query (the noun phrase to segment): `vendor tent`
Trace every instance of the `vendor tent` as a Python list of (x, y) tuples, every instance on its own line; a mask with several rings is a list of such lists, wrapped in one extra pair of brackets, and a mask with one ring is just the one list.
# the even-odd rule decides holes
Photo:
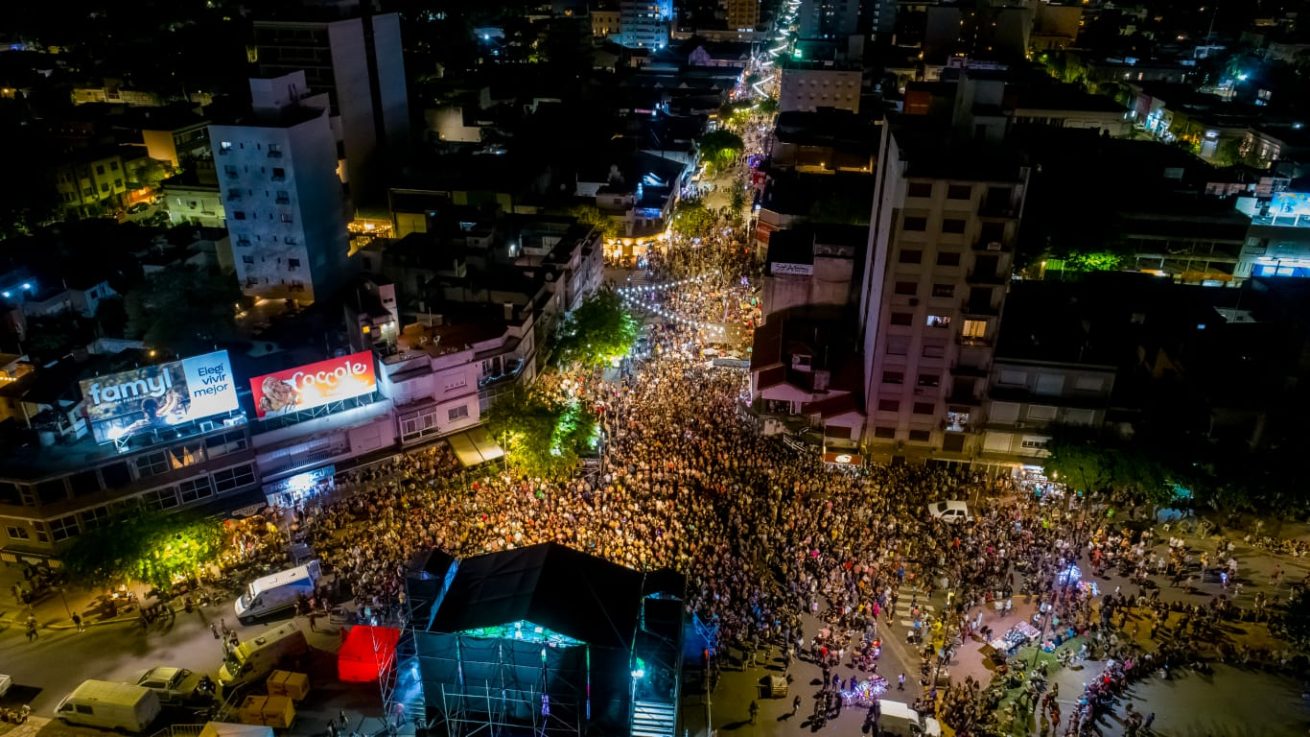
[(392, 663), (400, 636), (399, 630), (393, 628), (358, 625), (350, 629), (338, 654), (338, 679), (343, 682), (364, 683), (376, 681), (379, 677)]

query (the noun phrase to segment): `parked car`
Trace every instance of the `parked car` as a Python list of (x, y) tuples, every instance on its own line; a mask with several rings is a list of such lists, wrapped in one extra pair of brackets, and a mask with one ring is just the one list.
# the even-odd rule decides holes
[(0, 698), (5, 695), (12, 685), (12, 678), (9, 676), (4, 674), (0, 674)]
[(150, 208), (150, 204), (145, 202), (138, 202), (128, 207), (126, 211), (129, 214), (139, 214), (145, 212)]
[(157, 693), (161, 702), (165, 704), (184, 704), (203, 700), (213, 695), (213, 681), (203, 674), (193, 672), (184, 668), (159, 666), (146, 671), (138, 680), (136, 685), (147, 688)]
[(943, 520), (951, 523), (972, 521), (973, 517), (968, 510), (966, 502), (961, 501), (945, 501), (928, 504), (928, 512), (933, 518)]

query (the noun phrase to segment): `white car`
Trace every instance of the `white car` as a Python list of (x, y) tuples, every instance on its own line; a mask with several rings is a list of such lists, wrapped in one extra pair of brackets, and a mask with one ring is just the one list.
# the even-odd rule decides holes
[(928, 504), (928, 512), (933, 518), (943, 520), (951, 523), (962, 522), (969, 522), (973, 520), (965, 502), (961, 501), (945, 501)]
[(198, 699), (200, 684), (205, 678), (203, 674), (195, 673), (185, 668), (171, 667), (156, 667), (149, 670), (139, 678), (136, 685), (155, 691), (163, 704), (179, 704), (190, 703)]
[(13, 682), (11, 677), (4, 674), (0, 674), (0, 697), (3, 697), (11, 687)]

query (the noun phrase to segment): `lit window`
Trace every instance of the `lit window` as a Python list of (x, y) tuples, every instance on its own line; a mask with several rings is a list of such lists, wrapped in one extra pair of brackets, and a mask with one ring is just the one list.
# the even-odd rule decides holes
[(985, 338), (987, 322), (983, 320), (964, 319), (961, 333), (963, 337), (972, 338)]
[(932, 328), (949, 328), (953, 319), (948, 315), (938, 315), (928, 314), (926, 320), (926, 326)]

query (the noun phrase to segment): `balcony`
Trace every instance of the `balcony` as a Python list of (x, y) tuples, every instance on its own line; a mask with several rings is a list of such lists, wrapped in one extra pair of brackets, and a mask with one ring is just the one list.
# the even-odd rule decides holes
[(970, 284), (1001, 286), (1006, 284), (1009, 280), (1009, 275), (1002, 275), (992, 271), (975, 269), (969, 271), (966, 278)]
[(982, 406), (982, 399), (970, 393), (954, 391), (947, 396), (947, 404), (952, 405), (978, 407)]
[(992, 339), (987, 337), (976, 337), (961, 335), (956, 335), (956, 343), (961, 346), (968, 347), (989, 347), (993, 345)]
[(962, 313), (967, 316), (981, 316), (992, 317), (999, 316), (999, 307), (986, 302), (971, 300), (964, 300), (961, 304)]
[(270, 149), (267, 153), (269, 159), (279, 159), (283, 157), (282, 151), (274, 149)]
[(950, 369), (951, 373), (955, 376), (978, 378), (987, 378), (990, 372), (987, 367), (968, 364), (961, 364), (957, 363), (952, 365)]
[(979, 217), (1001, 218), (1013, 219), (1018, 217), (1018, 207), (1009, 201), (999, 202), (995, 202), (984, 200), (979, 205), (978, 213)]
[(290, 198), (287, 196), (279, 196), (275, 199), (275, 203), (279, 205), (287, 205), (291, 204)]
[(980, 238), (973, 243), (973, 250), (980, 252), (1004, 253), (1012, 250), (1012, 246), (1000, 240), (994, 240)]

